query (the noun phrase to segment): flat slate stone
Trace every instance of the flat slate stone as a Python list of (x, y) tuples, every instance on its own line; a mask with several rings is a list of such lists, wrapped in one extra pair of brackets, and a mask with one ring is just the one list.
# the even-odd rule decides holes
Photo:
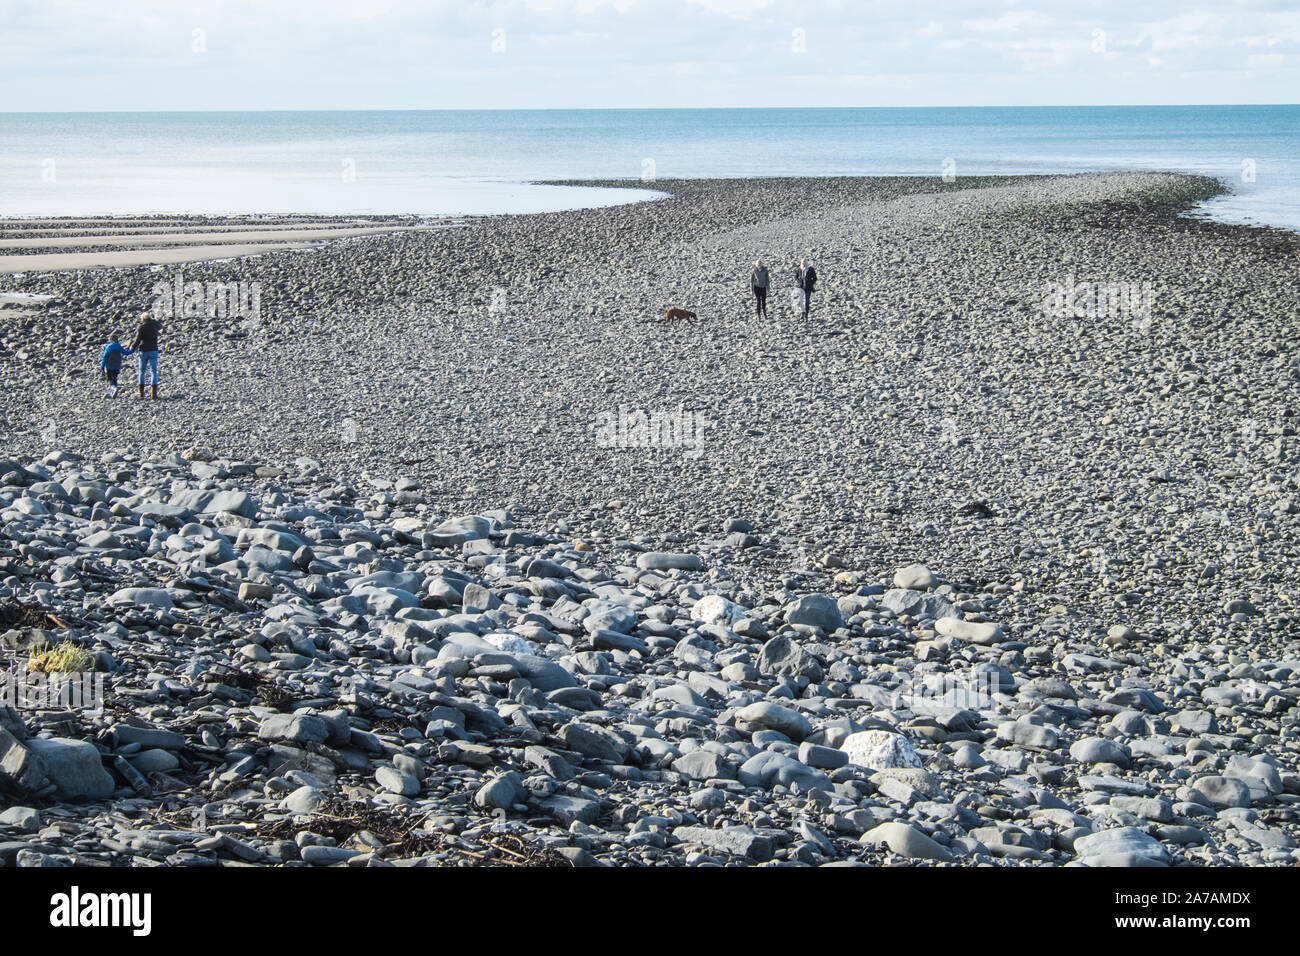
[(735, 826), (716, 829), (700, 826), (682, 826), (675, 829), (672, 835), (680, 842), (700, 845), (714, 851), (747, 858), (757, 862), (766, 862), (774, 858), (775, 844), (771, 837), (761, 834), (747, 826)]
[(1086, 790), (1102, 791), (1138, 795), (1146, 795), (1153, 792), (1151, 785), (1136, 781), (1125, 780), (1108, 774), (1102, 775), (1079, 775), (1078, 780), (1079, 785)]

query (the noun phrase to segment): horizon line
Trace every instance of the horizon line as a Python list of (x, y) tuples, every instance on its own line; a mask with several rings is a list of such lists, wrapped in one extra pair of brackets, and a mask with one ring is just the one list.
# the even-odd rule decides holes
[(704, 112), (721, 111), (790, 111), (881, 110), (1088, 109), (1131, 108), (1136, 109), (1156, 109), (1297, 107), (1300, 103), (1284, 102), (1258, 103), (1106, 103), (1084, 104), (1013, 104), (890, 106), (666, 106), (644, 107), (524, 107), (502, 106), (467, 107), (362, 107), (340, 108), (315, 107), (299, 108), (118, 109), (98, 110), (0, 110), (0, 116), (17, 115), (107, 115), (141, 113), (169, 114), (220, 113), (344, 113), (377, 112), (441, 113), (450, 112), (633, 112), (678, 111)]

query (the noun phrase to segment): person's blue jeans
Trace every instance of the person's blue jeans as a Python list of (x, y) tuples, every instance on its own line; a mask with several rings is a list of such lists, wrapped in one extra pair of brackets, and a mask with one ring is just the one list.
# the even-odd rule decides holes
[(809, 289), (803, 289), (803, 311), (805, 315), (809, 313), (810, 310), (811, 298), (813, 291)]
[[(143, 385), (148, 384), (157, 386), (158, 382), (158, 351), (138, 352), (138, 384)], [(146, 381), (146, 374), (151, 372), (152, 377), (150, 381)]]

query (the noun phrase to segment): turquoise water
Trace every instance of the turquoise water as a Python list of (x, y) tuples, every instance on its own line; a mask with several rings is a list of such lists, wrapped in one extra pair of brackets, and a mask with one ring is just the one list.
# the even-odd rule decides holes
[(1300, 106), (1191, 106), (1161, 107), (287, 112), (121, 113), (0, 113), (0, 215), (24, 216), (167, 213), (374, 213), (461, 214), (545, 211), (642, 199), (652, 193), (539, 186), (528, 180), (568, 178), (642, 178), (651, 189), (655, 178), (886, 174), (939, 176), (950, 159), (956, 175), (1138, 169), (1184, 170), (1223, 178), (1234, 192), (1205, 206), (1207, 213), (1226, 221), (1267, 223), (1300, 230)]

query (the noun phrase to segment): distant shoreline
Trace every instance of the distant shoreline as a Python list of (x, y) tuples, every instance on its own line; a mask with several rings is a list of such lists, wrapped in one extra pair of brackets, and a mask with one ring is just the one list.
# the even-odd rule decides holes
[[(403, 211), (354, 213), (275, 212), (251, 211), (217, 214), (180, 211), (141, 213), (122, 212), (57, 216), (39, 214), (0, 216), (0, 274), (143, 265), (161, 265), (206, 261), (308, 247), (312, 242), (345, 237), (343, 227), (354, 226), (351, 235), (465, 224), (473, 220), (498, 216), (523, 216), (575, 212), (604, 206), (582, 204), (558, 209), (465, 215)], [(515, 185), (608, 190), (633, 190), (651, 193), (616, 204), (634, 204), (669, 199), (673, 183), (712, 182), (720, 184), (769, 181), (838, 180), (848, 184), (871, 181), (942, 179), (927, 173), (896, 173), (866, 176), (832, 174), (800, 176), (683, 176), (652, 179), (598, 177), (518, 180)], [(129, 242), (108, 239), (106, 235), (133, 231), (168, 232), (196, 229), (206, 234), (233, 232), (238, 229), (281, 230), (299, 233), (276, 245), (258, 238), (256, 246), (228, 246), (229, 235), (207, 250), (161, 251), (152, 256), (138, 247), (119, 253), (94, 253), (92, 246), (132, 246)], [(85, 224), (85, 235), (104, 235), (76, 255), (21, 253), (8, 251), (15, 248), (70, 245), (62, 241), (22, 241), (12, 233), (35, 232), (37, 226), (47, 225), (53, 229)], [(1220, 191), (1183, 209), (1180, 215), (1228, 225), (1299, 232), (1289, 226), (1219, 217), (1212, 205), (1234, 196), (1232, 186), (1221, 177), (1194, 177), (1218, 182)], [(1158, 174), (1189, 176), (1193, 174), (1172, 170), (1102, 170), (1067, 173), (1033, 173), (970, 177), (985, 181), (1022, 182), (1123, 174)], [(338, 236), (319, 234), (327, 227)], [(164, 244), (178, 246), (186, 243), (178, 240)]]
[[(323, 243), (406, 231), (466, 227), (476, 222), (507, 217), (580, 213), (602, 207), (580, 207), (546, 213), (497, 214), (493, 216), (428, 216), (411, 213), (318, 216), (307, 214), (246, 214), (218, 216), (173, 213), (143, 216), (0, 218), (0, 276), (84, 270), (207, 263), (284, 251), (313, 249)], [(928, 178), (941, 190), (954, 187), (937, 177), (901, 174), (894, 176), (735, 177), (665, 178), (649, 184), (637, 179), (580, 179), (528, 181), (526, 185), (620, 189), (657, 187), (658, 197), (630, 201), (626, 206), (671, 199), (674, 185), (711, 184), (716, 187), (754, 186), (800, 189), (802, 184), (816, 183), (820, 189), (838, 180), (850, 191), (864, 184), (907, 184), (909, 188)], [(1121, 175), (1109, 173), (1080, 173), (1060, 176), (1034, 174), (965, 178), (983, 184), (1012, 185)], [(1179, 214), (1216, 221), (1196, 214), (1199, 204), (1229, 192), (1223, 181), (1177, 173), (1164, 173), (1200, 183), (1196, 201), (1184, 205)]]

